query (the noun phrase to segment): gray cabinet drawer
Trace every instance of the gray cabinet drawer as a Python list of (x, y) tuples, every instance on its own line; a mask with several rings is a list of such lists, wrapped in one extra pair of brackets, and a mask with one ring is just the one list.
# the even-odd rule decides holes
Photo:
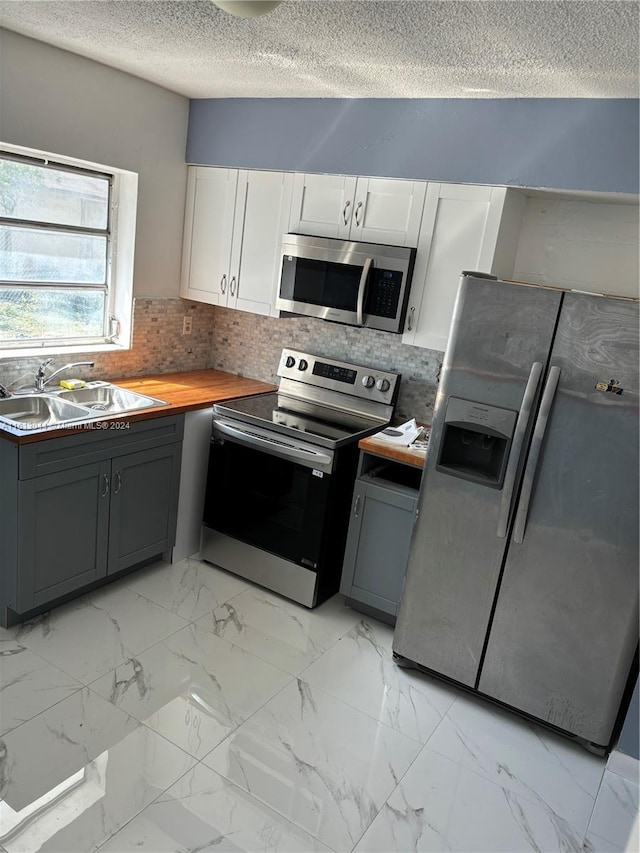
[(103, 461), (117, 455), (143, 450), (182, 440), (184, 425), (184, 415), (180, 414), (130, 423), (116, 420), (104, 422), (104, 429), (82, 430), (76, 434), (57, 438), (52, 433), (52, 438), (21, 446), (19, 456), (19, 476), (21, 480), (62, 471), (77, 465)]

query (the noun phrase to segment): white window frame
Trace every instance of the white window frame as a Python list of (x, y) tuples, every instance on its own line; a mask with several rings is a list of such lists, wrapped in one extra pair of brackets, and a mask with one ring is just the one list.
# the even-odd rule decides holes
[(0, 154), (6, 153), (25, 157), (51, 165), (59, 164), (109, 176), (111, 180), (110, 209), (111, 228), (107, 261), (108, 275), (108, 317), (113, 318), (109, 339), (97, 343), (83, 342), (64, 344), (35, 340), (17, 348), (12, 342), (0, 342), (0, 358), (38, 356), (68, 353), (109, 352), (131, 349), (133, 326), (133, 279), (138, 179), (137, 173), (87, 161), (0, 142)]

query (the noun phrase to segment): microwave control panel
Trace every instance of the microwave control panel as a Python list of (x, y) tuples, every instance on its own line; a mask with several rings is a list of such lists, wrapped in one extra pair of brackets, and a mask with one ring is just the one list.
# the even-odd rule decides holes
[(374, 268), (371, 275), (365, 309), (366, 314), (380, 317), (393, 318), (397, 316), (402, 284), (403, 275), (402, 271), (396, 271)]

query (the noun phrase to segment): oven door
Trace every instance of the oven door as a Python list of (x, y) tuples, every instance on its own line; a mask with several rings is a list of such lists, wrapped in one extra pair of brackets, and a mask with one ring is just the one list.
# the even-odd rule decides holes
[(206, 527), (314, 571), (318, 569), (326, 517), (328, 512), (333, 451), (294, 441), (261, 428), (217, 418), (213, 425), (203, 522)]

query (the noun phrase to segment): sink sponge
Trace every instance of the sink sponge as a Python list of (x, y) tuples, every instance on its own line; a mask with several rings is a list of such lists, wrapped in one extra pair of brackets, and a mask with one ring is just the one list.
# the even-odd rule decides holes
[(75, 390), (83, 388), (85, 385), (85, 381), (80, 379), (69, 379), (65, 380), (61, 380), (59, 384), (62, 387), (69, 390)]

